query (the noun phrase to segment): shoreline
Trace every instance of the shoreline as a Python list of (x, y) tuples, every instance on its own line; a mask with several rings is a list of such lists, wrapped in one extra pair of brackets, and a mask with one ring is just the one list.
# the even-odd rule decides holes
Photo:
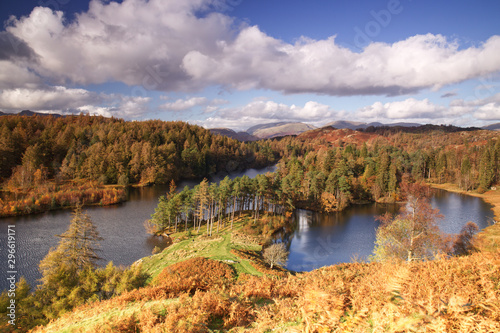
[(450, 192), (471, 196), (480, 198), (492, 206), (492, 210), (495, 218), (495, 223), (483, 229), (477, 233), (478, 239), (478, 246), (481, 251), (496, 252), (500, 247), (500, 223), (497, 221), (500, 221), (500, 191), (494, 190), (490, 190), (483, 193), (479, 193), (471, 191), (466, 191), (459, 189), (457, 185), (449, 183), (442, 184), (428, 183), (429, 187), (444, 190)]

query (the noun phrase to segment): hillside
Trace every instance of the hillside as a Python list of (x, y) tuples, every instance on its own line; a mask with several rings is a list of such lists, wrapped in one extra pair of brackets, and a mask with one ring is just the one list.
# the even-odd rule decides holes
[(500, 123), (497, 123), (493, 124), (482, 127), (483, 129), (488, 130), (496, 131), (500, 130)]
[(330, 126), (339, 129), (354, 129), (352, 130), (361, 129), (365, 129), (369, 127), (414, 127), (421, 126), (421, 124), (415, 123), (408, 123), (402, 122), (386, 124), (378, 122), (373, 122), (369, 123), (343, 120), (337, 120), (339, 121), (328, 122), (324, 127)]
[[(389, 202), (406, 200), (402, 192), (409, 182), (454, 183), (461, 191), (474, 190), (489, 198), (497, 194), (491, 188), (497, 185), (500, 142), (497, 132), (483, 130), (450, 132), (445, 128), (423, 127), (425, 133), (383, 131), (379, 133), (327, 127), (272, 141), (260, 151), (281, 150), (284, 158), (277, 164), (277, 173), (225, 180), (213, 186), (204, 180), (196, 188), (170, 192), (159, 201), (148, 225), (159, 227), (152, 232), (166, 232), (172, 238), (172, 245), (160, 253), (144, 258), (131, 267), (149, 276), (140, 286), (101, 298), (101, 286), (93, 287), (90, 275), (73, 291), (59, 294), (60, 302), (48, 310), (37, 304), (39, 322), (47, 326), (38, 328), (34, 332), (149, 332), (153, 331), (182, 332), (327, 332), (332, 330), (358, 332), (408, 332), (477, 331), (494, 332), (499, 330), (500, 308), (498, 245), (499, 224), (486, 228), (475, 243), (479, 252), (463, 257), (451, 257), (457, 253), (444, 250), (439, 256), (407, 263), (383, 262), (367, 263), (357, 262), (326, 267), (307, 273), (298, 273), (270, 268), (263, 258), (263, 248), (275, 230), (292, 227), (287, 219), (297, 207), (337, 213), (352, 204), (372, 201)], [(92, 293), (95, 303), (85, 304), (76, 297), (85, 292)], [(19, 310), (20, 322), (35, 318), (32, 312)], [(440, 239), (436, 248), (448, 246), (453, 239)], [(71, 300), (66, 313), (58, 312), (59, 305)], [(44, 318), (42, 310), (57, 314)], [(205, 220), (197, 220), (195, 216), (205, 216)]]
[(36, 112), (28, 110), (23, 110), (16, 114), (0, 112), (0, 116), (10, 116), (14, 115), (21, 116), (51, 116), (55, 118), (64, 117), (63, 115), (55, 113), (46, 113)]
[(253, 126), (246, 131), (252, 135), (261, 139), (268, 138), (280, 137), (290, 135), (297, 135), (304, 132), (315, 128), (313, 126), (303, 123), (281, 122), (277, 123), (273, 123)]
[[(220, 135), (215, 135), (201, 127), (181, 122), (147, 121), (129, 122), (119, 119), (83, 115), (63, 117), (40, 116), (32, 117), (32, 112), (26, 111), (21, 115), (0, 116), (0, 171), (0, 216), (21, 215), (74, 206), (78, 202), (86, 205), (95, 204), (113, 204), (124, 200), (125, 192), (124, 186), (131, 184), (142, 186), (165, 183), (182, 179), (206, 177), (211, 173), (250, 167), (262, 167), (274, 163), (275, 156), (273, 150), (256, 148), (266, 143), (251, 142), (242, 147), (240, 142)], [(122, 186), (117, 193), (111, 185)]]
[(105, 301), (84, 305), (45, 326), (37, 328), (33, 332), (43, 333), (72, 332), (266, 332), (329, 332), (333, 330), (341, 332), (435, 332), (476, 331), (495, 332), (500, 330), (500, 293), (498, 283), (500, 264), (497, 256), (488, 252), (477, 253), (467, 257), (408, 263), (354, 263), (331, 266), (300, 274), (287, 274), (279, 270), (269, 270), (262, 263), (256, 238), (245, 236), (239, 231), (226, 230), (214, 237), (175, 235), (177, 242), (161, 253), (141, 260), (142, 269), (151, 274), (149, 285)]
[(366, 133), (361, 131), (357, 131), (352, 129), (337, 129), (330, 126), (328, 126), (318, 129), (311, 130), (303, 133), (297, 136), (297, 139), (302, 141), (307, 142), (321, 141), (340, 145), (344, 143), (349, 143), (353, 144), (360, 145), (365, 142), (369, 145), (376, 138), (383, 138), (379, 135), (374, 133)]
[(231, 129), (225, 128), (213, 128), (208, 130), (212, 133), (216, 135), (222, 135), (240, 141), (255, 141), (260, 139), (246, 132), (237, 132)]

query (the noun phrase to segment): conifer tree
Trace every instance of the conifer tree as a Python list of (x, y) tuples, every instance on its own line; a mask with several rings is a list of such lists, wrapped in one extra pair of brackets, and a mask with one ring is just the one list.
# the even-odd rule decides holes
[(77, 272), (89, 267), (95, 268), (96, 262), (101, 258), (97, 255), (98, 247), (98, 241), (102, 240), (95, 226), (88, 215), (82, 211), (81, 206), (77, 206), (73, 214), (73, 218), (67, 231), (57, 237), (61, 238), (57, 249), (51, 249), (46, 257), (41, 261), (39, 266), (43, 276), (42, 280), (45, 284), (51, 274), (55, 273), (58, 269), (65, 268)]

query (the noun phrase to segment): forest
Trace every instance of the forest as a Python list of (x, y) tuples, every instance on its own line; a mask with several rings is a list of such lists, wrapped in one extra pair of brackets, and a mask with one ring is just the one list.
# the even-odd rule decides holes
[(253, 167), (260, 167), (273, 164), (280, 154), (273, 151), (268, 143), (242, 143), (224, 136), (212, 135), (207, 129), (181, 122), (146, 121), (129, 123), (119, 119), (82, 115), (55, 118), (36, 116), (0, 116), (0, 180), (3, 184), (0, 199), (0, 216), (25, 214), (63, 207), (73, 207), (78, 203), (107, 205), (126, 200), (125, 186), (132, 184), (142, 186), (165, 183), (174, 180), (203, 177), (222, 171), (226, 172)]
[[(395, 202), (403, 200), (401, 188), (415, 182), (439, 183), (453, 183), (465, 191), (476, 190), (481, 194), (499, 181), (500, 142), (496, 134), (485, 131), (475, 132), (464, 131), (455, 135), (442, 131), (419, 134), (399, 132), (365, 137), (359, 141), (341, 142), (352, 135), (351, 131), (323, 129), (321, 135), (309, 139), (310, 132), (296, 138), (289, 137), (270, 143), (272, 149), (282, 152), (283, 158), (278, 162), (276, 172), (259, 175), (253, 179), (243, 177), (232, 180), (227, 177), (218, 184), (209, 184), (206, 179), (193, 189), (186, 188), (177, 193), (174, 188), (167, 195), (160, 198), (159, 204), (151, 221), (157, 232), (173, 227), (176, 233), (179, 226), (186, 230), (191, 226), (199, 229), (202, 220), (210, 221), (210, 232), (215, 219), (219, 224), (228, 213), (233, 221), (235, 212), (252, 211), (256, 220), (261, 213), (281, 214), (290, 213), (296, 208), (304, 208), (328, 213), (342, 210), (352, 204), (374, 201), (383, 202)], [(341, 136), (332, 141), (328, 139), (332, 134)]]
[[(146, 332), (155, 331), (195, 332), (228, 331), (359, 332), (460, 331), (494, 331), (500, 329), (498, 244), (498, 224), (490, 227), (491, 242), (476, 236), (477, 226), (468, 223), (460, 234), (447, 239), (436, 228), (438, 213), (430, 207), (426, 198), (427, 184), (453, 184), (459, 189), (479, 194), (489, 191), (500, 182), (500, 141), (497, 132), (436, 128), (356, 131), (327, 127), (284, 138), (248, 143), (238, 142), (186, 123), (154, 121), (135, 122), (87, 116), (52, 118), (10, 116), (1, 118), (1, 144), (2, 158), (0, 170), (3, 182), (2, 211), (23, 214), (47, 208), (76, 207), (70, 226), (39, 266), (42, 276), (41, 285), (32, 290), (23, 278), (17, 283), (18, 331)], [(407, 202), (406, 209), (396, 216), (382, 216), (371, 263), (353, 262), (302, 273), (282, 269), (286, 253), (282, 252), (271, 259), (269, 237), (278, 229), (290, 226), (292, 212), (299, 207), (328, 213), (340, 211), (351, 205), (374, 202)], [(127, 268), (97, 266), (99, 235), (90, 218), (82, 209), (81, 204), (107, 204), (124, 199), (126, 185), (142, 186), (169, 182), (170, 187), (145, 225), (149, 232), (171, 238), (171, 245)], [(274, 164), (277, 171), (254, 177), (225, 178), (218, 183), (209, 183), (209, 174)], [(197, 186), (178, 189), (175, 183), (184, 178), (201, 179)], [(6, 291), (0, 295), (1, 312), (4, 321), (8, 297)], [(2, 321), (0, 328), (13, 329)]]

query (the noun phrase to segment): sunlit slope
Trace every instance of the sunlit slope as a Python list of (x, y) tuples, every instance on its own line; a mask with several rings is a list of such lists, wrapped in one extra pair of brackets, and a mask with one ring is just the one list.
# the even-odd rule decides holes
[[(203, 278), (192, 280), (197, 282), (185, 284), (186, 277), (182, 272), (189, 271), (189, 265), (197, 265), (191, 269), (200, 272), (200, 261), (191, 258), (172, 267), (166, 276), (170, 276), (168, 282), (152, 282), (150, 286), (129, 293), (112, 300), (92, 304), (79, 308), (35, 332), (208, 332), (212, 331), (267, 332), (327, 332), (331, 331), (366, 332), (382, 331), (387, 332), (498, 332), (500, 328), (500, 259), (498, 254), (477, 253), (468, 257), (409, 263), (353, 263), (327, 267), (307, 273), (280, 277), (270, 276), (257, 277), (243, 274), (237, 279), (233, 276), (210, 286), (202, 285)], [(207, 276), (223, 276), (210, 271), (210, 265), (205, 269)], [(230, 265), (217, 261), (222, 265)]]

